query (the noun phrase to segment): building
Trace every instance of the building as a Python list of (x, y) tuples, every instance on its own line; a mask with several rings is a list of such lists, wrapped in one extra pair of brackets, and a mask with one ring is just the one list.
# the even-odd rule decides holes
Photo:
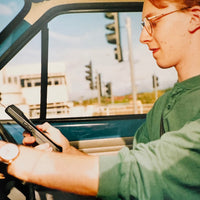
[[(40, 65), (32, 65), (27, 66), (8, 67), (0, 71), (0, 81), (1, 103), (7, 106), (11, 104), (14, 104), (20, 107), (25, 113), (29, 117), (34, 118), (38, 118), (40, 113), (40, 102), (41, 82)], [(48, 81), (47, 108), (47, 116), (50, 117), (58, 116), (63, 117), (69, 112), (69, 108), (74, 105), (69, 101), (68, 92), (68, 88), (65, 70), (65, 68), (62, 64), (56, 63), (50, 67), (49, 66)], [(6, 116), (0, 116), (1, 118)]]

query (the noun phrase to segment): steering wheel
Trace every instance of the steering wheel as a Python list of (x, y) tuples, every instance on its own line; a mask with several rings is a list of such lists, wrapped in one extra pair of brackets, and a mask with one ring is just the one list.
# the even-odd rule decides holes
[[(0, 178), (0, 200), (9, 200), (8, 196), (14, 187), (19, 191), (25, 196), (26, 200), (35, 200), (35, 185), (33, 184), (24, 182), (8, 174), (6, 168), (7, 168), (6, 164), (0, 162), (0, 173), (4, 175), (4, 178)], [(2, 124), (0, 124), (0, 135), (3, 141), (9, 142), (17, 144), (17, 143), (13, 137), (6, 131)]]

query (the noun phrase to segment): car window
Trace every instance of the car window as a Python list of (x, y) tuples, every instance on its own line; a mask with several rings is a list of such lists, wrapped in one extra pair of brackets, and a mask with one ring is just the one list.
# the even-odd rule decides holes
[(21, 9), (22, 11), (22, 9), (24, 5), (24, 0), (1, 0), (0, 3), (0, 33), (14, 17), (18, 14)]
[[(118, 13), (119, 21), (120, 42), (122, 53), (122, 60), (117, 59), (115, 53), (116, 44), (112, 44), (108, 42), (106, 35), (114, 31), (106, 29), (106, 25), (114, 23), (113, 19), (106, 18), (105, 15), (111, 13), (88, 13), (64, 14), (56, 17), (48, 23), (48, 73), (47, 112), (47, 118), (56, 118), (115, 115), (138, 114), (148, 113), (156, 99), (170, 88), (178, 80), (175, 71), (171, 70), (164, 71), (158, 68), (147, 47), (139, 42), (141, 27), (140, 23), (141, 17), (141, 12), (122, 12)], [(40, 116), (41, 66), (41, 32), (36, 35), (7, 65), (1, 73), (2, 77), (2, 81), (6, 79), (6, 84), (14, 84), (19, 88), (12, 92), (8, 87), (1, 91), (2, 103), (8, 104), (8, 102), (19, 105), (23, 109), (24, 109), (30, 118), (37, 118)]]
[[(49, 41), (49, 62), (52, 75), (50, 79), (54, 80), (48, 86), (48, 99), (49, 105), (48, 116), (74, 117), (85, 116), (119, 115), (128, 114), (138, 114), (147, 113), (156, 99), (176, 82), (176, 74), (172, 71), (166, 72), (170, 75), (167, 76), (157, 67), (155, 61), (151, 58), (152, 55), (144, 45), (140, 44), (139, 40), (141, 29), (140, 21), (141, 17), (141, 12), (136, 13), (119, 13), (119, 24), (121, 43), (123, 61), (119, 62), (115, 57), (114, 49), (117, 45), (108, 43), (106, 35), (113, 32), (106, 29), (106, 26), (113, 23), (113, 20), (105, 17), (106, 14), (113, 14), (111, 13), (91, 13), (62, 15), (57, 17), (49, 23), (49, 30), (50, 34)], [(129, 59), (131, 51), (130, 45), (132, 49), (132, 60)], [(131, 31), (131, 38), (128, 38), (128, 31)], [(155, 77), (156, 89), (153, 83), (153, 77)], [(90, 69), (93, 72), (90, 79)], [(60, 84), (55, 84), (56, 79)], [(131, 27), (127, 27), (129, 22)], [(58, 68), (60, 73), (58, 75)]]

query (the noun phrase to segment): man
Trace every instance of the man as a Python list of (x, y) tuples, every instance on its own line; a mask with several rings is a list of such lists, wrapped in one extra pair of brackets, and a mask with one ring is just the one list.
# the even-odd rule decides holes
[[(133, 149), (124, 148), (115, 156), (89, 156), (82, 153), (70, 146), (68, 141), (62, 135), (58, 130), (46, 123), (38, 127), (43, 131), (57, 143), (62, 146), (64, 153), (53, 153), (47, 144), (39, 147), (47, 151), (43, 151), (22, 146), (17, 147), (13, 147), (15, 153), (12, 159), (8, 160), (8, 173), (25, 181), (31, 182), (52, 188), (83, 195), (97, 196), (107, 199), (176, 199), (199, 199), (200, 197), (200, 126), (200, 60), (199, 56), (200, 50), (200, 1), (145, 0), (144, 4), (143, 13), (143, 28), (140, 40), (142, 43), (147, 44), (157, 63), (162, 68), (168, 68), (173, 67), (177, 70), (179, 83), (176, 84), (172, 90), (161, 97), (155, 104), (152, 110), (148, 113), (146, 121), (138, 130), (134, 142)], [(8, 149), (8, 145), (0, 141), (0, 149)], [(24, 141), (25, 144), (30, 143), (31, 138), (27, 137)]]

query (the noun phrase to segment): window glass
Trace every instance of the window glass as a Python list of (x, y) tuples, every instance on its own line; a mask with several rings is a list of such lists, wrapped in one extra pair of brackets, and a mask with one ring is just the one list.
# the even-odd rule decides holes
[[(61, 15), (52, 20), (49, 24), (49, 81), (52, 83), (48, 85), (48, 117), (69, 117), (92, 116), (110, 115), (135, 114), (147, 113), (149, 111), (156, 99), (175, 83), (177, 79), (175, 71), (169, 70), (165, 72), (158, 68), (146, 46), (140, 44), (139, 40), (141, 29), (140, 21), (141, 19), (141, 13), (119, 13), (119, 23), (123, 61), (119, 62), (115, 59), (114, 50), (117, 46), (107, 42), (106, 34), (113, 32), (106, 29), (106, 25), (113, 23), (113, 20), (105, 17), (105, 13), (89, 13)], [(89, 68), (85, 66), (91, 66), (92, 70), (92, 77), (93, 85), (91, 85), (91, 81), (87, 79)], [(153, 83), (153, 76), (155, 82)]]
[(24, 5), (24, 0), (1, 0), (0, 3), (0, 33), (10, 22), (19, 12), (23, 7)]
[[(1, 103), (6, 106), (13, 104), (17, 106), (25, 113), (27, 117), (32, 118), (39, 118), (40, 100), (40, 87), (37, 86), (40, 84), (41, 72), (41, 35), (40, 33), (34, 37), (13, 59), (0, 71), (0, 83)], [(4, 111), (4, 109), (1, 105), (0, 110), (0, 119), (9, 119), (8, 115)]]

